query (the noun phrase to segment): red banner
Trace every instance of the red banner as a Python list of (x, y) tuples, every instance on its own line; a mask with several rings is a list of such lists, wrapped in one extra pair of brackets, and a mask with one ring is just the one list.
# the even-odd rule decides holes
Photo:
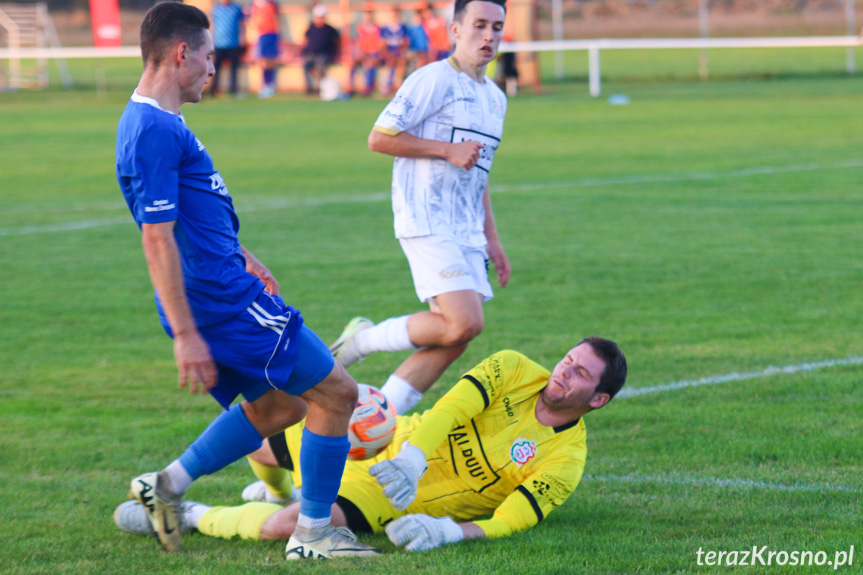
[(118, 0), (90, 0), (91, 17), (93, 38), (94, 47), (117, 47), (121, 46), (122, 38), (122, 32)]

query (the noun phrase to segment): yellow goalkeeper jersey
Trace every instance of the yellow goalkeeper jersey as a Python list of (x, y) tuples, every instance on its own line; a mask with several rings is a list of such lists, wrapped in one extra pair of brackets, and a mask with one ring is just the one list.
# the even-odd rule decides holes
[(470, 371), (430, 410), (422, 416), (410, 436), (410, 442), (426, 453), (429, 467), (419, 483), (418, 496), (407, 512), (451, 517), (458, 521), (469, 521), (493, 512), (492, 519), (476, 522), (489, 537), (504, 535), (534, 526), (573, 493), (582, 476), (587, 451), (585, 425), (581, 420), (556, 428), (546, 427), (537, 421), (535, 411), (540, 391), (546, 387), (550, 372), (522, 354), (512, 351), (502, 351), (491, 356)]
[[(368, 461), (348, 461), (348, 469), (367, 468), (376, 462), (394, 457), (407, 439), (425, 453), (429, 467), (419, 482), (418, 496), (406, 512), (450, 517), (459, 522), (475, 521), (489, 537), (502, 536), (534, 526), (571, 495), (581, 479), (587, 451), (585, 426), (581, 420), (554, 428), (541, 425), (535, 417), (536, 403), (550, 376), (549, 371), (520, 353), (507, 350), (492, 355), (470, 371), (427, 412), (411, 416), (400, 416), (394, 440), (382, 453)], [(286, 431), (288, 451), (299, 454), (301, 424)], [(298, 467), (292, 473), (295, 483), (300, 480)], [(474, 521), (492, 513), (490, 520)], [(362, 475), (377, 486), (374, 477)]]

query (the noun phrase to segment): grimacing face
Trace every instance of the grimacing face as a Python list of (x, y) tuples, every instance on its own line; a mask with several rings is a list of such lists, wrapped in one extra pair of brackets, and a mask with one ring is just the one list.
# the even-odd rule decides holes
[(554, 368), (549, 378), (547, 387), (543, 391), (544, 400), (547, 405), (560, 409), (565, 408), (577, 408), (581, 409), (601, 407), (607, 400), (597, 402), (596, 396), (607, 396), (607, 394), (596, 394), (595, 390), (605, 369), (606, 364), (595, 352), (589, 343), (581, 343), (569, 351), (566, 355)]

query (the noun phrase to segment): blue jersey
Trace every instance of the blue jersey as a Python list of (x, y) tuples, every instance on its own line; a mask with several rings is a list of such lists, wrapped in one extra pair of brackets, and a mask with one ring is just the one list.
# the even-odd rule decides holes
[(384, 41), (388, 50), (395, 51), (401, 48), (404, 41), (408, 36), (408, 30), (406, 25), (401, 22), (395, 30), (388, 26), (381, 27), (381, 37)]
[[(205, 148), (185, 124), (183, 117), (160, 109), (156, 101), (134, 93), (118, 124), (116, 155), (116, 173), (119, 185), (137, 225), (175, 221), (174, 234), (179, 248), (187, 297), (198, 327), (216, 324), (237, 315), (247, 308), (265, 286), (258, 278), (246, 271), (246, 264), (237, 235), (239, 224), (228, 189)], [(156, 302), (162, 326), (169, 326), (156, 293)]]
[(422, 24), (414, 26), (407, 26), (407, 32), (409, 40), (409, 44), (408, 49), (417, 52), (427, 52), (429, 47), (428, 37)]
[(211, 13), (211, 18), (213, 30), (214, 47), (220, 49), (240, 48), (240, 34), (244, 16), (241, 7), (235, 3), (223, 4), (219, 3), (214, 6)]

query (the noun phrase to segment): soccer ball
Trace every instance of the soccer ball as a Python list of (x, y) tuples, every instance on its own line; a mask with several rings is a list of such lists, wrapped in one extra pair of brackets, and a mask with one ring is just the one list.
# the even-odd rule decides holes
[(380, 389), (358, 382), (358, 400), (349, 423), (348, 435), (351, 448), (347, 457), (354, 460), (364, 460), (373, 457), (387, 447), (394, 437), (397, 420), (397, 416), (394, 406), (388, 403)]

